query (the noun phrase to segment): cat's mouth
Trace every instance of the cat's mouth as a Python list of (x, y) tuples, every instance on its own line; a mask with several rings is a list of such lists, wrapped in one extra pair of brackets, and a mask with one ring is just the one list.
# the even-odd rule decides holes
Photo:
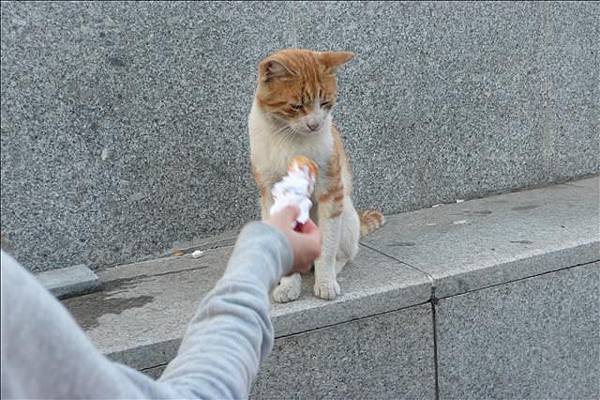
[(278, 132), (284, 135), (290, 135), (302, 137), (313, 137), (317, 136), (321, 134), (323, 130), (323, 126), (319, 126), (318, 128), (311, 128), (306, 126), (302, 126), (305, 124), (291, 123), (280, 116), (273, 113), (272, 119), (276, 124)]
[(298, 132), (301, 136), (306, 137), (315, 137), (321, 134), (321, 129), (317, 130), (302, 130), (299, 132)]
[(320, 135), (322, 131), (322, 128), (316, 129), (315, 130), (302, 127), (300, 127), (297, 125), (287, 125), (287, 132), (295, 135), (301, 137), (307, 137), (305, 138), (314, 137)]
[(311, 137), (317, 136), (321, 134), (323, 130), (323, 126), (321, 125), (320, 125), (316, 127), (309, 127), (304, 124), (298, 124), (291, 128), (302, 136)]

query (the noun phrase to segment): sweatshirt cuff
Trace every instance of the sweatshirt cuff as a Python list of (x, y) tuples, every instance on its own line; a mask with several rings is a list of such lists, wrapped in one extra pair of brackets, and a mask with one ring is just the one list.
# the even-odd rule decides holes
[(255, 280), (268, 290), (278, 283), (281, 277), (291, 272), (293, 263), (293, 254), (291, 246), (287, 238), (276, 229), (262, 222), (253, 222), (246, 225), (239, 234), (233, 253), (229, 261), (224, 277), (229, 279), (250, 280)]

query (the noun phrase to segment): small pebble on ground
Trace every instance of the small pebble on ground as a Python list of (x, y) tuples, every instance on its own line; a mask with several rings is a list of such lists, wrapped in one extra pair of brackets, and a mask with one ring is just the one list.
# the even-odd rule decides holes
[(192, 257), (195, 258), (200, 258), (202, 256), (204, 252), (200, 250), (196, 250), (192, 253)]

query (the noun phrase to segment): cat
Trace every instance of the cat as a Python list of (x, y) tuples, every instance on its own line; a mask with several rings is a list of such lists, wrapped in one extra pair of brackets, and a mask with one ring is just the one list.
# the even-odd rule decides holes
[[(259, 63), (257, 88), (248, 120), (252, 171), (261, 196), (261, 218), (267, 218), (273, 201), (271, 191), (273, 185), (286, 175), (289, 161), (296, 155), (303, 155), (315, 161), (319, 167), (319, 174), (312, 200), (311, 217), (320, 228), (323, 239), (321, 256), (315, 261), (315, 277), (314, 294), (319, 298), (333, 300), (341, 293), (336, 277), (346, 263), (355, 257), (359, 248), (359, 238), (383, 225), (385, 220), (382, 213), (372, 210), (358, 214), (351, 201), (352, 181), (351, 172), (339, 131), (332, 122), (332, 111), (336, 102), (337, 90), (336, 73), (338, 68), (353, 58), (354, 53), (328, 51), (322, 52), (300, 49), (284, 49), (270, 55)], [(293, 301), (300, 296), (302, 279), (299, 273), (283, 278), (273, 292), (272, 296), (275, 302)]]

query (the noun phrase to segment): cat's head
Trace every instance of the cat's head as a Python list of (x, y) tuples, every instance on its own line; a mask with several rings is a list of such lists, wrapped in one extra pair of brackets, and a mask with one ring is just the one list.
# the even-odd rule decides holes
[(289, 128), (293, 132), (300, 135), (312, 136), (320, 133), (330, 117), (330, 113), (336, 101), (337, 90), (336, 79), (336, 72), (338, 67), (352, 59), (355, 55), (350, 52), (334, 52), (330, 51), (322, 52), (298, 49), (285, 49), (272, 54), (260, 62), (258, 69), (258, 87), (256, 95), (258, 107), (281, 125)]

